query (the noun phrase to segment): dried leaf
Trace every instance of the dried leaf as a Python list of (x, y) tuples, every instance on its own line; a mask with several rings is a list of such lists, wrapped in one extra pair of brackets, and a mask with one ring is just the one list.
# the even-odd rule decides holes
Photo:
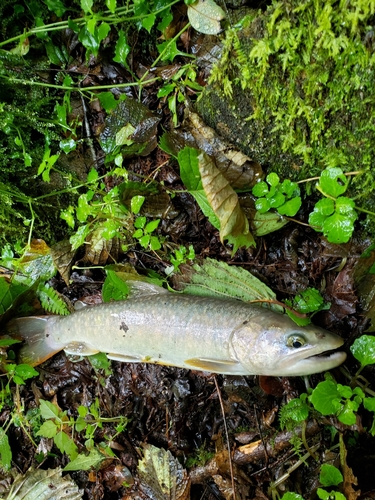
[(170, 452), (151, 445), (145, 445), (144, 450), (144, 456), (143, 460), (139, 461), (138, 468), (139, 476), (142, 481), (141, 488), (150, 500), (187, 500), (190, 496), (190, 481), (185, 470), (178, 461)]
[(361, 492), (360, 490), (354, 490), (353, 485), (358, 486), (358, 481), (352, 470), (347, 463), (347, 450), (344, 441), (342, 433), (340, 433), (340, 453), (341, 469), (344, 477), (343, 492), (347, 500), (356, 500), (360, 496)]
[(229, 183), (216, 167), (210, 157), (206, 153), (201, 153), (198, 157), (200, 173), (203, 187), (209, 203), (220, 222), (220, 237), (221, 241), (228, 240), (233, 246), (233, 255), (241, 245), (245, 247), (255, 246), (255, 241), (249, 230), (249, 223), (244, 213), (239, 204), (238, 196), (229, 184)]
[(188, 5), (188, 17), (190, 22), (194, 29), (204, 34), (213, 35), (218, 34), (222, 30), (221, 27), (220, 21), (225, 18), (225, 12), (212, 0), (199, 0), (192, 4)]
[(69, 240), (64, 240), (54, 245), (51, 249), (51, 255), (55, 266), (61, 275), (66, 284), (69, 285), (70, 274), (73, 263), (73, 261), (76, 251), (72, 250), (72, 246)]
[(59, 469), (37, 470), (30, 469), (25, 475), (19, 475), (14, 482), (8, 495), (5, 500), (78, 500), (82, 499), (83, 491), (78, 489), (78, 487), (69, 475), (61, 477), (62, 472), (60, 467)]

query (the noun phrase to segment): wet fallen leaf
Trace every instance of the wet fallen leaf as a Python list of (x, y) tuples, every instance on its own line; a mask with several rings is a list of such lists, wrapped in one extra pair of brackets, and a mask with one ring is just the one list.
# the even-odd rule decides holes
[(76, 251), (72, 250), (72, 246), (68, 239), (57, 243), (51, 248), (51, 254), (53, 262), (58, 271), (61, 275), (66, 284), (69, 285), (70, 276), (71, 270), (73, 264)]
[(178, 461), (170, 452), (151, 445), (145, 445), (143, 450), (144, 454), (144, 458), (139, 461), (138, 468), (139, 476), (142, 481), (141, 488), (150, 500), (187, 500), (190, 496), (190, 481), (185, 470)]
[(19, 475), (13, 483), (6, 500), (30, 500), (34, 499), (43, 500), (78, 500), (82, 498), (83, 490), (79, 490), (78, 487), (69, 475), (62, 477), (61, 467), (56, 469), (40, 470), (31, 469), (24, 475)]
[(220, 237), (221, 241), (228, 240), (233, 246), (233, 255), (241, 245), (245, 247), (255, 246), (255, 241), (249, 229), (249, 224), (247, 219), (239, 204), (238, 197), (226, 179), (215, 166), (212, 159), (206, 153), (202, 153), (198, 156), (199, 168), (203, 187), (209, 203), (220, 222)]
[[(266, 302), (276, 300), (276, 295), (271, 289), (260, 280), (245, 269), (235, 266), (231, 266), (223, 262), (208, 258), (200, 265), (196, 264), (192, 268), (183, 268), (182, 273), (176, 276), (173, 284), (179, 288), (183, 288), (184, 292), (194, 295), (207, 296), (215, 296), (240, 299), (246, 302), (266, 300)], [(266, 305), (279, 312), (283, 312), (283, 308), (276, 304)]]
[(222, 30), (220, 22), (225, 18), (225, 14), (222, 8), (217, 5), (213, 0), (199, 0), (192, 4), (188, 5), (188, 17), (193, 28), (202, 33), (210, 35), (214, 35), (218, 33)]

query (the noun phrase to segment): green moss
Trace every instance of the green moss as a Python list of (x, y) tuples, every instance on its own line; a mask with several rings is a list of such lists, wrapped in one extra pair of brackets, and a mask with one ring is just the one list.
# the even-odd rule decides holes
[(364, 174), (356, 177), (352, 182), (352, 194), (359, 206), (361, 198), (368, 197), (373, 210), (375, 203), (374, 189), (375, 137), (375, 32), (375, 0), (354, 0), (349, 3), (343, 0), (287, 0), (273, 3), (266, 12), (252, 12), (238, 25), (227, 32), (221, 59), (212, 72), (210, 83), (198, 105), (199, 111), (207, 122), (240, 146), (247, 154), (284, 178), (296, 180), (318, 175), (324, 168), (338, 166), (345, 171), (363, 170)]

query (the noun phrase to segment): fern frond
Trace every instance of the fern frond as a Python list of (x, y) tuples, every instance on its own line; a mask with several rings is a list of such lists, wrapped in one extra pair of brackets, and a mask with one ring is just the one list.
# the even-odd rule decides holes
[(56, 291), (47, 284), (40, 284), (36, 292), (42, 306), (45, 310), (54, 314), (65, 315), (69, 314), (68, 308), (66, 304)]

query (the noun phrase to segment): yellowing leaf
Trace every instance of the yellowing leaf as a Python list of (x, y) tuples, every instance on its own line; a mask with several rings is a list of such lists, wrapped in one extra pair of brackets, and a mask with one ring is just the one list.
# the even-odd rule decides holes
[(212, 160), (207, 154), (201, 153), (198, 158), (199, 164), (199, 170), (201, 175), (202, 185), (209, 203), (220, 222), (220, 237), (221, 241), (228, 240), (233, 246), (233, 255), (241, 245), (245, 247), (255, 246), (255, 240), (250, 232), (248, 220), (239, 203), (237, 195), (221, 172), (217, 169)]
[(210, 35), (216, 35), (222, 30), (220, 22), (225, 18), (225, 13), (222, 8), (217, 5), (213, 0), (198, 0), (198, 1), (188, 6), (188, 17), (193, 28), (202, 33)]
[(190, 481), (185, 470), (176, 458), (174, 458), (170, 452), (156, 447), (152, 445), (145, 445), (144, 450), (144, 456), (143, 460), (139, 461), (138, 468), (139, 475), (142, 481), (141, 488), (150, 500), (186, 500), (189, 498), (190, 486)]

